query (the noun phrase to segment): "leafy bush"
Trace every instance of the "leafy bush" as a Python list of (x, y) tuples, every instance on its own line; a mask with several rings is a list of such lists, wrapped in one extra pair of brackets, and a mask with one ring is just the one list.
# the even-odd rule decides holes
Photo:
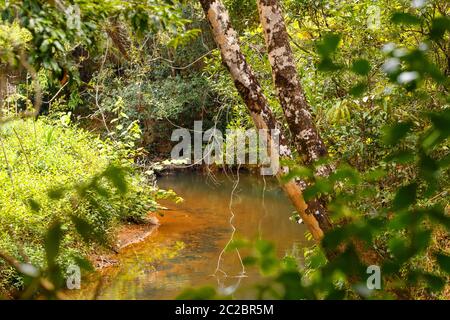
[[(119, 221), (142, 221), (148, 212), (157, 208), (156, 197), (163, 197), (169, 194), (148, 187), (147, 178), (135, 171), (132, 161), (123, 156), (127, 150), (119, 150), (111, 143), (103, 141), (84, 130), (67, 125), (67, 116), (57, 122), (44, 119), (34, 120), (18, 120), (4, 125), (0, 128), (1, 156), (0, 185), (0, 252), (21, 261), (26, 261), (37, 267), (46, 266), (44, 240), (47, 230), (55, 221), (59, 221), (64, 232), (60, 254), (58, 260), (63, 268), (80, 257), (92, 251), (94, 247), (83, 244), (73, 225), (77, 226), (77, 222), (89, 226), (91, 235), (98, 235), (110, 245), (113, 236), (111, 232)], [(10, 267), (0, 261), (0, 287), (2, 291), (9, 290), (11, 285), (18, 288), (23, 285), (22, 278)]]

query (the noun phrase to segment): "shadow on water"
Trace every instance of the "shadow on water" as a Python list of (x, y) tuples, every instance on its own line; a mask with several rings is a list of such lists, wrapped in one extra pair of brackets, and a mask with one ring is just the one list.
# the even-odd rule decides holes
[[(215, 285), (219, 288), (231, 287), (239, 282), (240, 288), (250, 288), (259, 278), (257, 270), (244, 270), (239, 260), (249, 252), (241, 251), (239, 256), (236, 251), (222, 252), (233, 233), (233, 225), (236, 230), (235, 237), (250, 239), (262, 238), (274, 242), (280, 258), (287, 254), (295, 254), (302, 256), (302, 249), (307, 243), (304, 226), (296, 224), (289, 220), (293, 209), (289, 201), (273, 179), (241, 174), (236, 187), (237, 176), (216, 175), (214, 179), (195, 173), (181, 173), (161, 178), (158, 183), (161, 188), (173, 190), (185, 200), (177, 205), (169, 201), (162, 204), (168, 208), (160, 219), (162, 224), (152, 236), (143, 242), (124, 249), (119, 256), (120, 265), (104, 271), (105, 280), (99, 299), (173, 299), (185, 288), (209, 285)], [(78, 293), (78, 298), (89, 298), (95, 289), (88, 286)], [(239, 290), (236, 296), (242, 298), (252, 298), (252, 290)], [(234, 213), (231, 225), (229, 220)]]

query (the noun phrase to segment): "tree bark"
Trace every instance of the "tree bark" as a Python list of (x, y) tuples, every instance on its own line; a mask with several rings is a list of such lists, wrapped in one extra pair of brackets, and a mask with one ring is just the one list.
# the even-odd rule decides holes
[[(310, 107), (307, 101), (300, 83), (296, 68), (294, 56), (289, 42), (289, 38), (282, 13), (277, 0), (258, 0), (258, 7), (261, 24), (262, 25), (270, 63), (272, 68), (272, 74), (275, 87), (287, 122), (292, 135), (297, 152), (305, 158), (305, 164), (309, 165), (320, 159), (328, 155), (327, 149), (319, 134), (310, 111)], [(322, 229), (326, 231), (332, 228), (332, 226), (325, 204), (316, 199), (309, 202), (308, 212), (316, 215)], [(334, 169), (329, 165), (321, 165), (316, 172), (319, 176), (328, 176)]]
[(7, 97), (7, 72), (5, 67), (3, 67), (0, 63), (0, 117), (4, 116), (3, 115), (3, 112), (4, 102)]
[(132, 45), (127, 33), (127, 32), (124, 28), (120, 23), (120, 22), (115, 19), (110, 19), (110, 25), (106, 28), (106, 32), (112, 41), (115, 46), (126, 60), (130, 60), (129, 54)]
[[(296, 68), (294, 56), (289, 41), (289, 37), (281, 9), (277, 0), (257, 0), (261, 24), (263, 28), (273, 79), (281, 105), (294, 140), (297, 151), (305, 156), (305, 163), (310, 164), (328, 155), (326, 147), (319, 134), (310, 111), (310, 107), (305, 97)], [(372, 248), (365, 248), (364, 244), (357, 238), (350, 241), (354, 245), (362, 261), (368, 265), (380, 263), (380, 255)], [(318, 210), (314, 213), (324, 233), (332, 227), (325, 204), (318, 200), (309, 203), (309, 210)], [(323, 165), (317, 169), (316, 174), (326, 177), (335, 170), (332, 165)], [(329, 259), (334, 257), (338, 252), (326, 252)]]
[[(241, 51), (237, 33), (232, 27), (228, 12), (220, 0), (199, 0), (205, 13), (205, 15), (211, 27), (214, 39), (221, 53), (223, 62), (229, 71), (239, 93), (246, 105), (254, 122), (255, 126), (259, 129), (279, 129), (281, 134), (281, 129), (274, 116), (269, 106), (268, 102), (256, 77)], [(300, 187), (292, 181), (281, 185), (316, 241), (320, 241), (323, 237), (324, 233), (315, 215), (307, 212), (308, 206), (304, 200)], [(290, 156), (290, 149), (284, 136), (280, 136), (280, 150), (281, 156)], [(268, 130), (268, 149), (271, 157), (276, 156), (271, 151), (275, 142)], [(276, 174), (279, 180), (283, 174), (281, 170)]]
[[(311, 164), (320, 159), (328, 155), (327, 149), (316, 128), (313, 118), (311, 114), (310, 107), (305, 97), (297, 72), (294, 56), (289, 42), (289, 38), (282, 13), (277, 0), (258, 0), (258, 7), (261, 24), (263, 28), (269, 59), (272, 69), (272, 74), (274, 83), (284, 114), (293, 137), (296, 149), (299, 153), (305, 157), (305, 164)], [(328, 176), (332, 171), (331, 166), (326, 165), (318, 168), (317, 174), (323, 176)]]

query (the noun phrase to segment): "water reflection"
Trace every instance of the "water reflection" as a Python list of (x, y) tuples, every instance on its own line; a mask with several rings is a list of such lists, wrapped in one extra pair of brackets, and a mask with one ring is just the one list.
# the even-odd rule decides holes
[[(242, 288), (251, 287), (258, 279), (257, 270), (243, 270), (240, 260), (249, 252), (241, 251), (222, 252), (235, 229), (235, 236), (248, 239), (262, 238), (275, 242), (280, 257), (301, 251), (306, 242), (304, 235), (305, 228), (288, 220), (294, 209), (275, 181), (241, 174), (237, 186), (235, 176), (216, 175), (215, 179), (192, 173), (184, 173), (161, 178), (159, 184), (161, 188), (172, 189), (186, 200), (178, 205), (167, 201), (164, 205), (169, 208), (161, 219), (162, 224), (153, 236), (144, 242), (125, 249), (119, 256), (120, 266), (107, 271), (105, 275), (106, 280), (100, 295), (104, 299), (173, 299), (183, 288), (217, 284), (220, 288), (233, 288), (237, 283)], [(239, 290), (237, 294), (239, 298), (251, 298), (251, 290)], [(85, 298), (93, 291), (90, 287), (79, 293), (79, 298)]]

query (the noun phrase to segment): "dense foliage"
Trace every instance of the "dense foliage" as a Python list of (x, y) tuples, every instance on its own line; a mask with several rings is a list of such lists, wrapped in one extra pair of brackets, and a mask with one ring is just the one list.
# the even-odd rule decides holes
[[(286, 17), (304, 88), (330, 151), (330, 159), (326, 160), (337, 165), (337, 171), (327, 179), (313, 175), (314, 169), (298, 166), (298, 162), (287, 161), (292, 170), (285, 180), (297, 177), (314, 181), (305, 191), (306, 199), (319, 196), (330, 199), (329, 209), (337, 227), (326, 236), (321, 246), (305, 252), (306, 263), (299, 263), (291, 256), (279, 262), (270, 243), (260, 242), (255, 243), (255, 255), (245, 260), (249, 264), (257, 264), (271, 280), (259, 287), (260, 297), (288, 299), (315, 298), (444, 298), (448, 296), (448, 269), (449, 265), (448, 238), (449, 124), (449, 30), (448, 5), (441, 2), (422, 2), (412, 5), (405, 1), (379, 3), (371, 7), (369, 2), (351, 1), (284, 1)], [(278, 106), (271, 82), (269, 65), (263, 53), (264, 44), (258, 26), (255, 7), (250, 5), (238, 13), (237, 27), (241, 29), (244, 52), (261, 79), (272, 106)], [(227, 97), (233, 106), (239, 105), (237, 94), (223, 89), (233, 85), (215, 58), (207, 69), (220, 95)], [(383, 290), (368, 291), (365, 282), (368, 265), (379, 265), (383, 271)], [(202, 289), (188, 292), (180, 297), (211, 298), (215, 290)], [(251, 126), (248, 116), (235, 113), (236, 127)], [(374, 10), (378, 10), (380, 21), (370, 21), (368, 15)], [(337, 257), (328, 261), (323, 253), (338, 252)]]
[[(191, 1), (73, 1), (0, 1), (0, 134), (2, 166), (0, 172), (0, 250), (10, 261), (0, 265), (0, 288), (5, 291), (40, 281), (40, 288), (54, 296), (57, 286), (50, 290), (41, 281), (48, 274), (59, 274), (68, 264), (93, 250), (91, 239), (110, 247), (113, 227), (120, 221), (141, 221), (149, 211), (158, 208), (155, 199), (172, 195), (149, 187), (149, 177), (137, 171), (136, 164), (147, 170), (152, 159), (168, 159), (171, 147), (170, 136), (173, 129), (179, 127), (192, 128), (194, 120), (204, 120), (205, 127), (232, 128), (252, 128), (253, 124), (215, 45), (199, 4)], [(334, 226), (320, 245), (305, 249), (305, 257), (286, 257), (280, 261), (272, 245), (264, 241), (232, 243), (228, 249), (249, 245), (255, 253), (244, 261), (249, 265), (257, 265), (267, 278), (257, 289), (260, 298), (295, 299), (352, 298), (449, 299), (449, 239), (450, 33), (449, 2), (437, 0), (350, 0), (282, 0), (282, 6), (303, 89), (322, 137), (329, 150), (329, 158), (321, 160), (337, 167), (329, 178), (316, 176), (314, 168), (303, 166), (303, 155), (298, 154), (284, 163), (291, 168), (284, 181), (300, 177), (310, 183), (304, 194), (306, 199), (317, 197), (327, 200)], [(243, 52), (258, 78), (278, 121), (287, 129), (273, 83), (255, 0), (224, 0), (240, 38)], [(383, 290), (367, 291), (365, 284), (367, 265), (379, 265), (383, 271)], [(210, 288), (185, 292), (182, 298), (213, 298), (218, 293)], [(42, 269), (43, 273), (28, 272), (28, 262)], [(41, 118), (32, 119), (36, 107)]]
[[(146, 177), (137, 173), (129, 159), (123, 157), (124, 151), (119, 150), (110, 142), (105, 142), (83, 130), (72, 126), (62, 117), (60, 121), (37, 120), (20, 120), (3, 125), (0, 132), (2, 161), (0, 201), (1, 240), (0, 247), (2, 254), (25, 261), (41, 268), (46, 266), (45, 246), (43, 241), (49, 227), (58, 220), (65, 235), (61, 239), (61, 251), (57, 259), (62, 269), (93, 252), (89, 241), (84, 245), (74, 226), (82, 223), (89, 227), (93, 235), (102, 240), (108, 247), (114, 247), (114, 227), (121, 221), (143, 221), (149, 211), (155, 211), (158, 207), (156, 199), (171, 194), (158, 191), (150, 186)], [(13, 268), (2, 263), (0, 270), (2, 291), (9, 289), (11, 285), (21, 288), (22, 280)]]

